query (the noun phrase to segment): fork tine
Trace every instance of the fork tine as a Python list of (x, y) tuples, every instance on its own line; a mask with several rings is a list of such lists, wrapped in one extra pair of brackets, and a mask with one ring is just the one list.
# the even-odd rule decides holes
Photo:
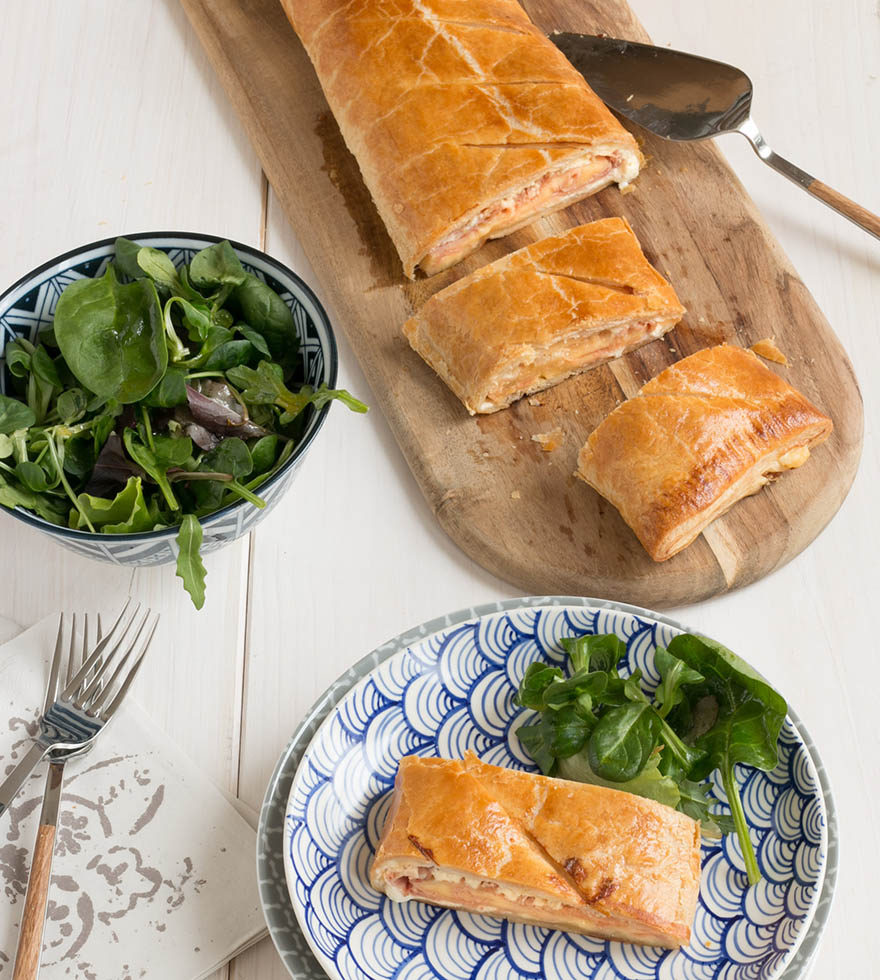
[[(92, 643), (89, 617), (87, 613), (84, 616), (84, 627), (82, 641), (81, 653), (78, 662), (78, 666), (82, 666), (88, 658), (90, 649), (91, 651), (101, 639), (99, 634)], [(72, 679), (74, 671), (72, 668), (68, 675), (68, 685)]]
[(77, 639), (76, 635), (77, 627), (77, 613), (71, 614), (71, 627), (67, 665), (67, 683), (69, 683), (70, 677), (77, 669), (78, 660), (77, 651)]
[(63, 641), (64, 637), (65, 616), (63, 612), (59, 615), (59, 623), (55, 646), (52, 659), (43, 710), (44, 715), (57, 698), (59, 676), (64, 647)]
[[(96, 646), (92, 653), (79, 669), (62, 693), (63, 698), (68, 699), (72, 697), (80, 687), (95, 665), (101, 661), (99, 671), (105, 668), (106, 662), (102, 661), (103, 653), (112, 640), (132, 601), (130, 596), (110, 631)], [(140, 608), (140, 602), (131, 617), (124, 627), (121, 635), (124, 635)], [(108, 662), (112, 658), (115, 648), (107, 658)]]
[(146, 654), (159, 621), (159, 614), (156, 614), (151, 627), (140, 650), (119, 690), (111, 702), (101, 713), (101, 717), (105, 722), (109, 721), (121, 703), (138, 672)]
[[(131, 652), (137, 645), (149, 617), (151, 611), (147, 609), (136, 628), (133, 639), (130, 635), (138, 615), (133, 616), (120, 640), (106, 659), (100, 665), (96, 674), (88, 685), (77, 696), (73, 701), (76, 706), (91, 713), (95, 713), (99, 702), (90, 705), (91, 700), (97, 696), (103, 681), (104, 690), (100, 700), (101, 704), (105, 699), (115, 680), (124, 666)], [(119, 659), (111, 676), (105, 681), (111, 662), (122, 648), (125, 640), (125, 650)]]

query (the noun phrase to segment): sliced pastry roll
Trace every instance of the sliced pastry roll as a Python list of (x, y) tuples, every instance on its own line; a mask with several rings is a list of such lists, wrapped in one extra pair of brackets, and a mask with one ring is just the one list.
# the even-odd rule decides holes
[(700, 861), (699, 825), (691, 818), (660, 803), (615, 790), (491, 766), (468, 754), (464, 761), (414, 757), (401, 759), (389, 814), (369, 873), (372, 885), (396, 901), (416, 900), (551, 928), (629, 942), (676, 947), (688, 942), (699, 889)]
[(642, 388), (638, 395), (619, 406), (592, 433), (579, 455), (577, 474), (615, 506), (654, 560), (662, 561), (682, 550), (713, 520), (742, 498), (756, 492), (777, 473), (803, 465), (813, 447), (825, 440), (833, 430), (830, 419), (747, 350), (727, 345), (701, 350), (666, 369)]
[(413, 349), (433, 368), (473, 414), (496, 412), (522, 396), (548, 387), (663, 335), (679, 321), (684, 311), (671, 285), (648, 263), (629, 224), (623, 218), (608, 218), (574, 228), (561, 235), (544, 239), (484, 267), (435, 294), (402, 328)]
[(625, 185), (638, 174), (641, 156), (635, 142), (556, 47), (530, 20), (516, 0), (281, 0), (288, 16), (309, 54), (328, 103), (410, 277), (418, 266), (429, 276), (457, 262), (489, 238), (502, 236), (613, 182)]

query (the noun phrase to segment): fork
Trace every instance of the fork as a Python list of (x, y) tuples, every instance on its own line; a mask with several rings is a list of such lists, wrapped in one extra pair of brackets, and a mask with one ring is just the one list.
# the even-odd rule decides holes
[[(49, 769), (31, 865), (12, 980), (32, 980), (38, 975), (59, 806), (65, 765), (69, 759), (87, 753), (91, 747), (91, 743), (82, 749), (50, 753)], [(78, 656), (75, 640), (77, 625), (77, 618), (75, 612), (72, 617), (65, 686), (71, 683), (74, 675), (88, 657), (90, 632), (88, 615), (84, 616), (82, 646)], [(49, 711), (56, 698), (63, 659), (65, 616), (61, 614), (59, 627), (44, 704), (44, 713)], [(102, 639), (101, 619), (98, 615), (96, 643)]]
[(60, 694), (57, 689), (61, 663), (60, 644), (56, 644), (49, 682), (56, 689), (55, 700), (39, 719), (40, 729), (32, 744), (18, 764), (0, 786), (0, 817), (35, 767), (52, 751), (83, 749), (91, 745), (118, 709), (140, 667), (160, 617), (146, 608), (141, 616), (140, 602), (129, 615), (130, 597), (108, 634), (101, 639)]

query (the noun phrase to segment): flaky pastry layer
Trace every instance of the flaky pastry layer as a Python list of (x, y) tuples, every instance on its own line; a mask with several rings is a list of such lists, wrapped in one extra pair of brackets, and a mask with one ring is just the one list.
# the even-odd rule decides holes
[(699, 351), (673, 365), (646, 384), (637, 395), (614, 410), (591, 435), (579, 455), (577, 474), (615, 506), (654, 560), (662, 562), (685, 548), (714, 520), (742, 498), (760, 490), (775, 474), (803, 465), (813, 448), (831, 435), (832, 421), (749, 351), (726, 344)]
[(623, 128), (556, 47), (532, 22), (515, 0), (281, 0), (311, 59), (328, 103), (410, 277), (419, 265), (428, 275), (454, 264), (490, 237), (498, 237), (612, 183), (626, 184), (637, 176), (642, 157), (632, 136)]
[(606, 938), (675, 947), (688, 941), (699, 888), (699, 825), (687, 816), (661, 804), (618, 791), (486, 765), (469, 753), (464, 761), (407, 757), (400, 762), (392, 803), (369, 875), (373, 886), (397, 901), (418, 900)]
[(413, 349), (439, 374), (471, 414), (496, 412), (524, 395), (550, 387), (568, 377), (616, 357), (668, 332), (685, 313), (671, 285), (648, 263), (630, 226), (623, 218), (607, 218), (571, 229), (562, 235), (546, 238), (484, 267), (435, 294), (402, 328)]

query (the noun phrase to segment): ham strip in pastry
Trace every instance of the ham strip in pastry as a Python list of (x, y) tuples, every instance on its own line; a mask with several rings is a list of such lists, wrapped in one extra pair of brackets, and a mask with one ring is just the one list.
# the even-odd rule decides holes
[(677, 947), (688, 942), (699, 889), (700, 861), (699, 825), (691, 818), (660, 803), (615, 790), (491, 766), (469, 753), (463, 761), (408, 756), (400, 762), (391, 806), (370, 872), (371, 885), (396, 901), (415, 900), (562, 930), (635, 943)]
[(701, 350), (666, 369), (642, 388), (638, 395), (615, 409), (593, 432), (580, 453), (577, 474), (614, 505), (655, 561), (663, 561), (685, 548), (714, 520), (740, 499), (761, 489), (777, 473), (803, 465), (812, 448), (826, 439), (832, 431), (832, 421), (746, 349), (726, 345)]
[(502, 236), (613, 182), (624, 186), (638, 175), (641, 157), (633, 137), (623, 128), (556, 47), (534, 26), (516, 0), (282, 0), (283, 7), (311, 58), (328, 103), (401, 258), (407, 276), (413, 277), (416, 267), (431, 275), (458, 262), (489, 238)]
[(671, 285), (648, 263), (630, 226), (623, 218), (608, 218), (574, 228), (561, 235), (542, 240), (486, 266), (435, 294), (402, 328), (411, 345), (457, 395), (471, 414), (496, 412), (524, 395), (539, 391), (663, 335), (679, 321), (684, 311)]

